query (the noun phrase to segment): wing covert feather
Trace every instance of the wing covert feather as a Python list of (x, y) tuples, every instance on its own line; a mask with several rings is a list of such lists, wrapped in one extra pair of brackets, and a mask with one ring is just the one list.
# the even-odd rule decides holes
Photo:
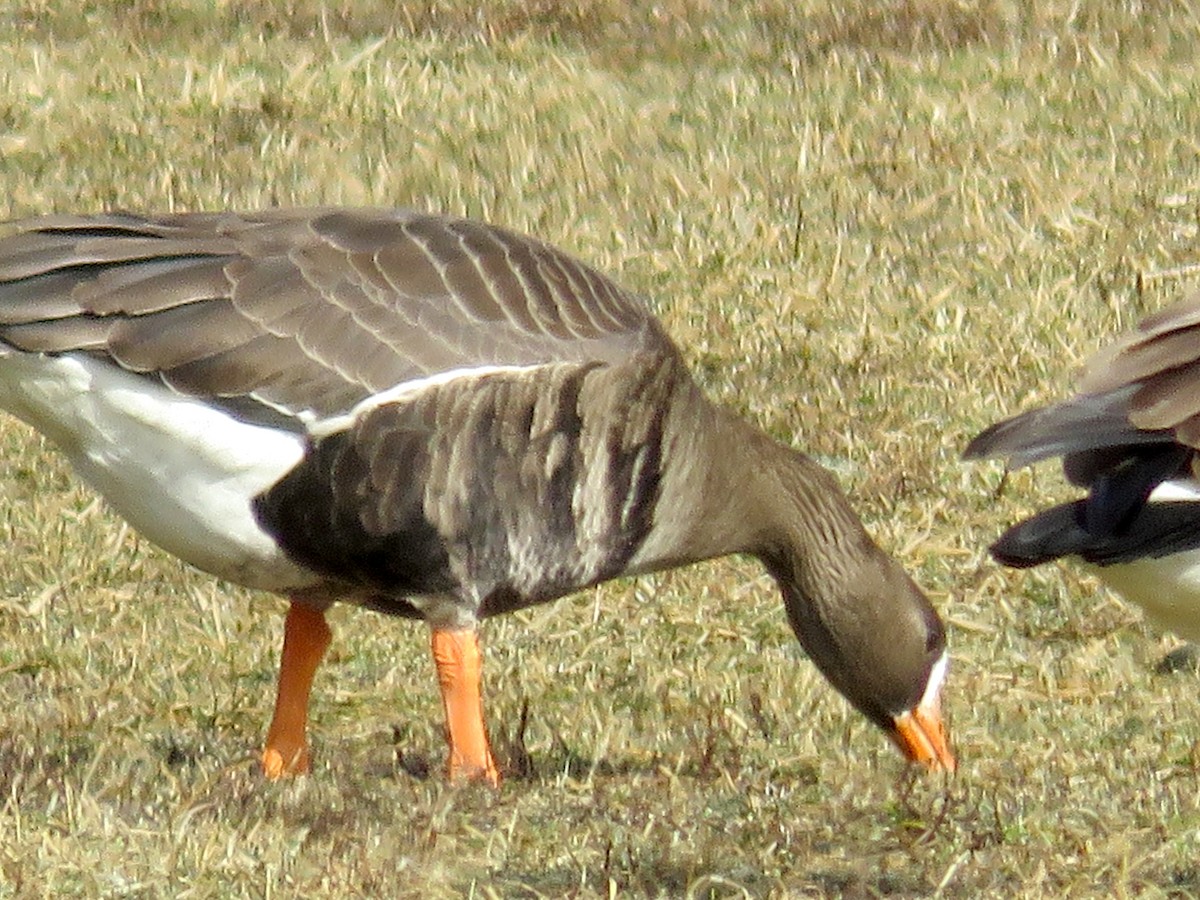
[(257, 398), (277, 411), (328, 416), (341, 414), (364, 398), (402, 382), (453, 370), (485, 366), (621, 360), (638, 351), (676, 352), (644, 304), (593, 269), (539, 241), (473, 221), (400, 210), (299, 209), (240, 214), (52, 216), (12, 223), (17, 233), (0, 238), (0, 342), (31, 352), (85, 351), (109, 355), (117, 364), (161, 379), (190, 395)]

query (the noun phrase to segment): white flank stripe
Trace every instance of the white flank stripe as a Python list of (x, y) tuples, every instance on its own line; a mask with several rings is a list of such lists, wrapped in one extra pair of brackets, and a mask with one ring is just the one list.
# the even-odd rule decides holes
[(458, 368), (403, 382), (364, 399), (346, 413), (324, 419), (308, 420), (308, 430), (315, 437), (325, 436), (345, 429), (366, 413), (382, 405), (411, 398), (427, 388), (444, 385), (457, 380), (468, 380), (500, 373), (523, 373), (545, 368), (545, 363), (527, 366), (486, 366)]

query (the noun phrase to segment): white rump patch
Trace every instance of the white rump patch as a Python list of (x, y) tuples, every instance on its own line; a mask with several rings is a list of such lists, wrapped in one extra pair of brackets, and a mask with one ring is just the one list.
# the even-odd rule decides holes
[[(1151, 621), (1187, 640), (1200, 642), (1200, 549), (1190, 549), (1159, 557), (1147, 557), (1129, 562), (1100, 566), (1086, 563), (1086, 568), (1095, 574), (1107, 585), (1128, 601), (1142, 607)], [(1149, 497), (1149, 502), (1200, 502), (1200, 483), (1191, 479), (1166, 481), (1157, 486)]]
[(1149, 502), (1160, 502), (1181, 501), (1200, 502), (1200, 484), (1193, 480), (1173, 480), (1160, 483), (1149, 496)]
[(1088, 569), (1126, 600), (1142, 607), (1150, 620), (1160, 627), (1172, 631), (1185, 640), (1200, 642), (1200, 549), (1193, 549), (1156, 558), (1145, 558), (1130, 562), (1103, 566), (1087, 565)]
[(249, 501), (301, 461), (305, 444), (303, 435), (249, 424), (199, 400), (180, 396), (157, 381), (141, 377), (85, 355), (42, 356), (0, 348), (0, 405), (39, 430), (66, 454), (78, 472), (147, 539), (202, 570), (246, 586), (283, 592), (316, 583), (316, 576), (287, 559), (273, 539), (257, 524)]

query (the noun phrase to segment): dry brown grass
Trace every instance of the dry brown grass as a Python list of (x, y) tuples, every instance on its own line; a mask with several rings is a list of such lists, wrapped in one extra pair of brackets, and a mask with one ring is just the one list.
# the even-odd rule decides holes
[(439, 709), (422, 629), (348, 609), (335, 614), (337, 641), (314, 698), (316, 773), (291, 785), (263, 784), (253, 758), (271, 703), (282, 603), (217, 584), (137, 542), (27, 429), (5, 419), (0, 447), (0, 897), (73, 896), (1198, 896), (1200, 888), (1200, 705), (1194, 673), (1154, 673), (1170, 641), (1074, 571), (1002, 572), (983, 551), (1002, 525), (1063, 489), (1050, 469), (1016, 474), (997, 499), (1000, 469), (958, 462), (966, 438), (995, 417), (1063, 393), (1078, 361), (1104, 338), (1186, 287), (1137, 276), (1196, 259), (1200, 188), (1197, 20), (1185, 2), (852, 2), (844, 4), (670, 0), (649, 7), (603, 0), (560, 3), (132, 2), (74, 5), (24, 0), (0, 20), (0, 179), (8, 217), (60, 209), (252, 207), (272, 203), (410, 204), (486, 217), (570, 248), (649, 296), (713, 393), (835, 468), (873, 530), (913, 571), (951, 621), (954, 662), (947, 700), (963, 768), (953, 780), (911, 776), (883, 740), (817, 678), (788, 633), (775, 591), (754, 566), (734, 560), (621, 583), (487, 625), (489, 716), (501, 746), (533, 767), (496, 794), (442, 783)]

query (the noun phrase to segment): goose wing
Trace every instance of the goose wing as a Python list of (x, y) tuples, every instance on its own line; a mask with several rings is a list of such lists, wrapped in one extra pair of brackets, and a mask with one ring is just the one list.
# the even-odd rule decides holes
[(1126, 457), (1150, 455), (1157, 457), (1172, 444), (1200, 450), (1200, 294), (1144, 319), (1134, 331), (1094, 355), (1087, 363), (1076, 396), (996, 423), (974, 438), (963, 453), (966, 458), (1004, 457), (1017, 467), (1055, 456), (1063, 457), (1069, 479), (1078, 484), (1089, 485), (1099, 471), (1111, 470)]
[(28, 352), (91, 354), (164, 382), (183, 394), (211, 399), (239, 409), (249, 418), (318, 420), (344, 414), (369, 397), (399, 385), (482, 367), (525, 366), (574, 361), (619, 361), (642, 351), (674, 352), (669, 339), (642, 302), (593, 269), (539, 241), (473, 221), (404, 210), (299, 209), (236, 214), (48, 216), (12, 223), (13, 233), (0, 240), (0, 345)]
[(1127, 415), (1128, 423), (1143, 432), (1170, 431), (1178, 442), (1194, 448), (1200, 448), (1200, 295), (1194, 295), (1143, 320), (1134, 331), (1091, 358), (1080, 383), (1080, 391), (1086, 394), (1105, 394), (1130, 389)]
[[(1087, 488), (1087, 499), (1053, 508), (1011, 528), (991, 547), (994, 555), (1008, 565), (1029, 566), (1062, 556), (1078, 556), (1103, 566), (1178, 553), (1195, 547), (1196, 506), (1193, 489), (1200, 446), (1200, 296), (1195, 296), (1143, 320), (1135, 330), (1093, 356), (1086, 365), (1077, 395), (994, 424), (972, 440), (963, 455), (967, 458), (1002, 457), (1018, 468), (1051, 457), (1061, 457), (1065, 475), (1071, 483)], [(1171, 491), (1159, 486), (1171, 482)], [(1187, 499), (1173, 496), (1182, 491)]]

